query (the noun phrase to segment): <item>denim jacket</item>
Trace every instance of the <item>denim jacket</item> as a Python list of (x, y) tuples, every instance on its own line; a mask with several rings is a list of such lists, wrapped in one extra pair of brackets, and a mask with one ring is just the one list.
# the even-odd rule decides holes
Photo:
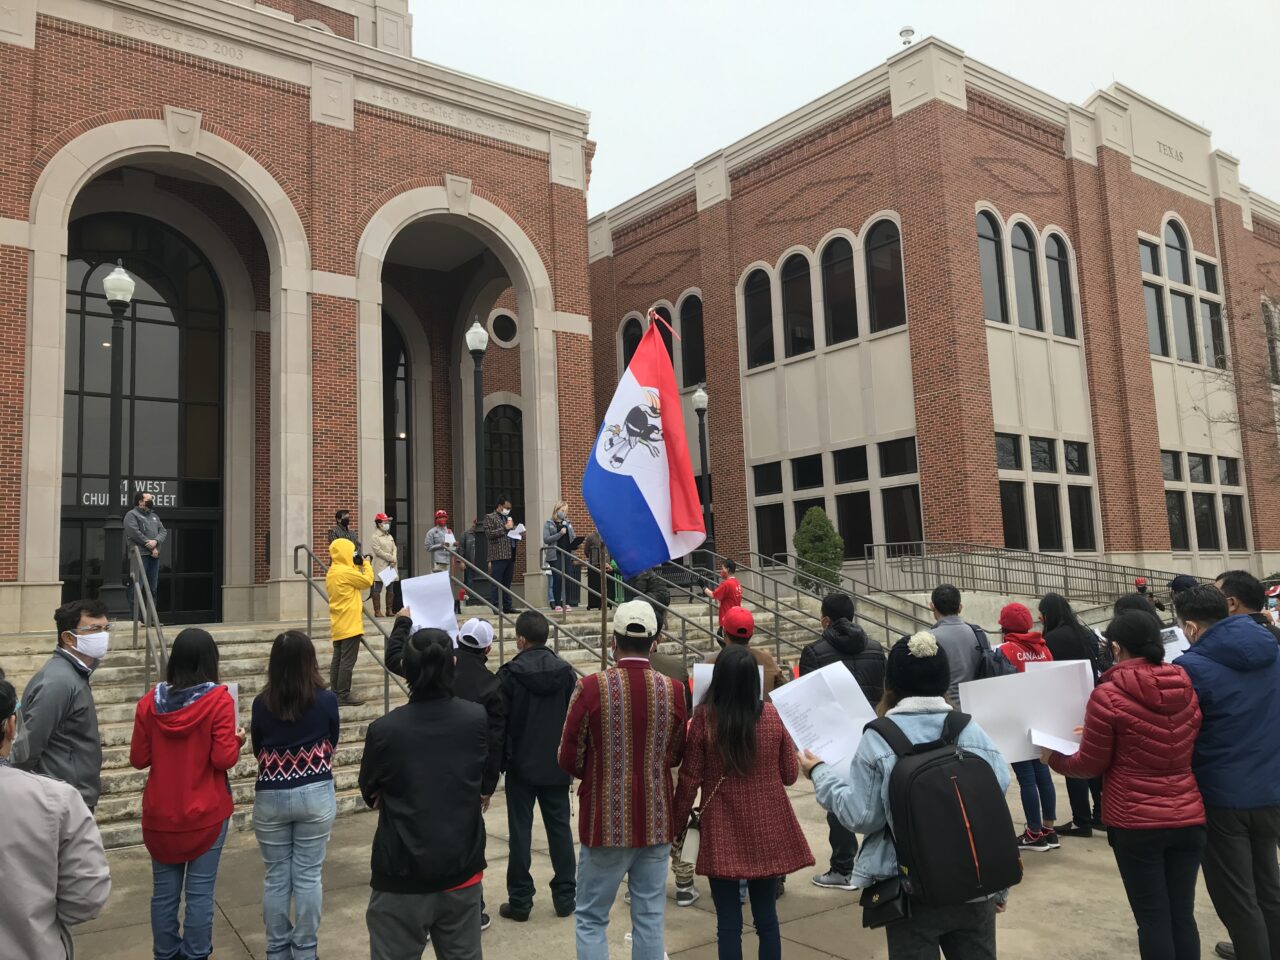
[[(812, 777), (819, 805), (834, 814), (847, 829), (866, 835), (853, 868), (853, 882), (863, 889), (877, 881), (899, 873), (895, 847), (885, 828), (892, 826), (889, 816), (889, 780), (897, 759), (893, 751), (877, 733), (869, 732), (863, 737), (846, 773), (841, 773), (827, 764), (816, 766)], [(913, 743), (929, 742), (940, 737), (946, 712), (952, 709), (942, 697), (909, 697), (887, 713)], [(958, 745), (986, 760), (994, 769), (1002, 791), (1007, 789), (1011, 779), (1008, 765), (993, 740), (972, 720), (960, 734)], [(994, 895), (999, 903), (1007, 900), (1007, 890)]]

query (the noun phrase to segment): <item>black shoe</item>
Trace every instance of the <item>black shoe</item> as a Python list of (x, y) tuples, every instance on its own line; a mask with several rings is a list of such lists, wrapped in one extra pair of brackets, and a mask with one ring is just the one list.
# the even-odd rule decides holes
[(1093, 830), (1092, 826), (1077, 826), (1073, 823), (1071, 826), (1056, 830), (1059, 837), (1066, 837), (1089, 838), (1093, 836)]
[(556, 916), (562, 918), (570, 916), (574, 914), (576, 910), (576, 902), (555, 903), (554, 909)]
[(528, 921), (531, 907), (522, 909), (514, 907), (508, 902), (499, 905), (499, 914), (502, 918), (522, 923)]
[(1218, 942), (1215, 947), (1215, 954), (1225, 960), (1235, 960), (1236, 954), (1232, 942)]
[(781, 876), (777, 878), (775, 899), (781, 899), (786, 893), (786, 876)]
[(491, 923), (490, 915), (485, 912), (481, 912), (481, 928), (482, 932), (490, 927)]
[(347, 695), (339, 697), (339, 704), (345, 706), (360, 706), (365, 704), (365, 700), (348, 693)]
[(1100, 817), (1095, 817), (1091, 823), (1091, 827), (1095, 830), (1106, 833), (1107, 829), (1106, 825), (1103, 822)]

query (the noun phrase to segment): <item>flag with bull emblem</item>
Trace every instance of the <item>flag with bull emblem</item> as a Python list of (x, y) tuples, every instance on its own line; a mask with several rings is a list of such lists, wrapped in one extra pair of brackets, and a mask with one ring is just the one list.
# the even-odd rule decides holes
[(582, 488), (585, 503), (604, 542), (625, 578), (661, 563), (685, 556), (705, 541), (705, 526), (687, 443), (682, 410), (672, 363), (658, 328), (661, 318), (652, 320), (615, 392), (585, 469)]

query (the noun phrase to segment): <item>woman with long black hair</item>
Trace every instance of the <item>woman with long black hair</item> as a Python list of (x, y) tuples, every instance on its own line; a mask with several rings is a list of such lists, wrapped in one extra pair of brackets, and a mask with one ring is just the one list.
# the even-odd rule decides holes
[(701, 834), (696, 873), (709, 877), (717, 918), (719, 960), (741, 960), (742, 918), (739, 882), (747, 881), (761, 960), (781, 958), (781, 943), (776, 910), (776, 879), (815, 863), (786, 791), (800, 773), (795, 749), (773, 705), (762, 702), (759, 669), (748, 648), (731, 644), (718, 655), (705, 701), (695, 711), (690, 726), (674, 804), (674, 822), (682, 827), (688, 822), (696, 796), (701, 788)]

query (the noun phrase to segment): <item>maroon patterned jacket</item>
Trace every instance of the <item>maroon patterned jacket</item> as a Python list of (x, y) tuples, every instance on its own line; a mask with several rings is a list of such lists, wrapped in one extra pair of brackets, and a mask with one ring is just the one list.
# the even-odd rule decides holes
[(683, 827), (674, 825), (671, 769), (679, 765), (683, 751), (687, 716), (685, 694), (679, 684), (652, 669), (646, 658), (621, 658), (616, 667), (581, 679), (570, 701), (558, 755), (559, 767), (582, 781), (579, 788), (580, 843), (589, 847), (641, 847), (669, 843)]

